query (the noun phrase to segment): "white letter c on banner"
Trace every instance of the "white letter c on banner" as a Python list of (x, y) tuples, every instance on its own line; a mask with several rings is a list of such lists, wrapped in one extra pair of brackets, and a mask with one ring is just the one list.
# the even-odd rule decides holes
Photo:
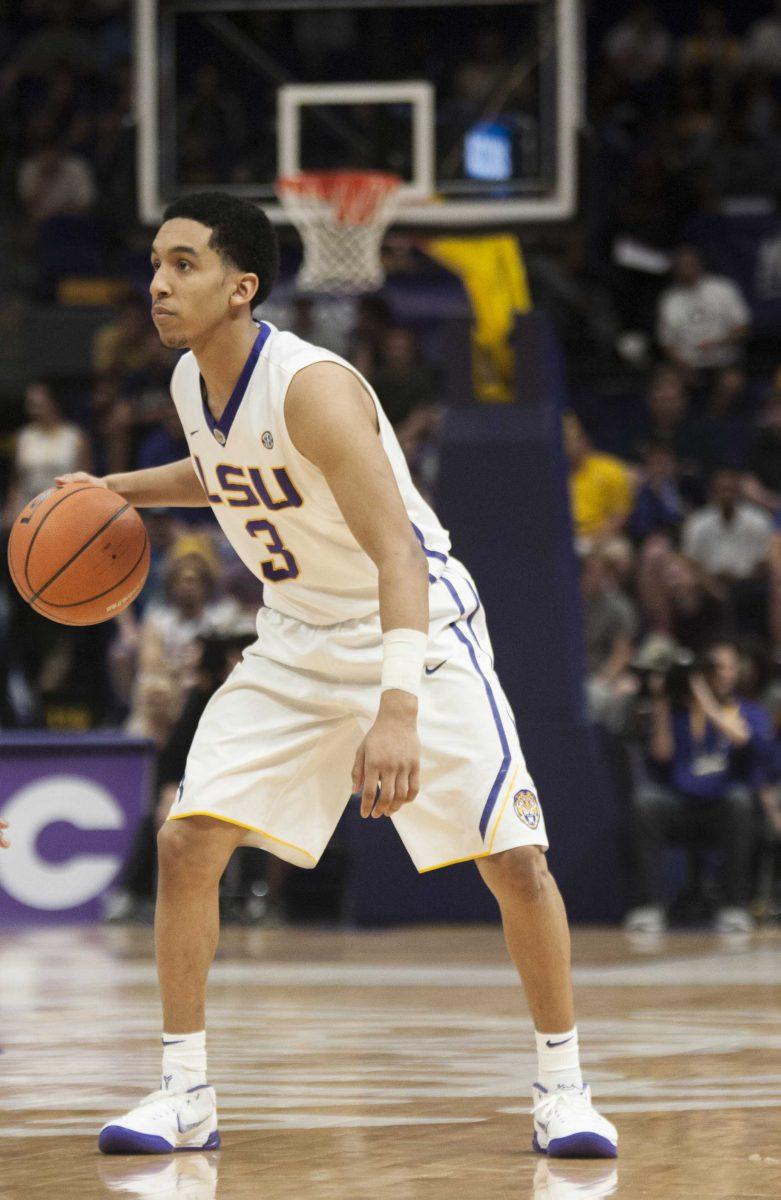
[(16, 792), (3, 807), (2, 816), (8, 823), (11, 848), (0, 853), (0, 885), (13, 899), (33, 909), (54, 911), (77, 907), (99, 895), (113, 879), (121, 864), (117, 855), (95, 853), (77, 854), (64, 863), (47, 862), (37, 854), (37, 841), (42, 831), (54, 822), (66, 822), (82, 830), (115, 830), (123, 828), (125, 817), (120, 805), (105, 788), (89, 778), (59, 775), (39, 779)]

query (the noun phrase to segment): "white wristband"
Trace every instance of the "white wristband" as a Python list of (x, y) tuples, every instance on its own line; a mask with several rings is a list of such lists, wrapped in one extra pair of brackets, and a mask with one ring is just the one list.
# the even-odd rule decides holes
[(381, 690), (399, 689), (419, 696), (422, 675), (428, 639), (427, 634), (417, 630), (402, 628), (387, 631), (383, 636), (383, 657)]

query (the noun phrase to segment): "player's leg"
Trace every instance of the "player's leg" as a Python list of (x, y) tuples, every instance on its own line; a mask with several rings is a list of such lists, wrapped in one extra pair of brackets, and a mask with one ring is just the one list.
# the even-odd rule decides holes
[(476, 860), (484, 879), (500, 904), (509, 950), (522, 976), (536, 1028), (540, 1078), (535, 1089), (535, 1106), (554, 1107), (553, 1116), (535, 1117), (535, 1146), (553, 1155), (615, 1156), (617, 1132), (591, 1106), (590, 1095), (582, 1082), (573, 1009), (568, 926), (561, 897), (545, 863), (547, 840), (542, 810), (523, 757), (510, 707), (495, 673), (487, 628), (474, 584), (460, 566), (447, 566), (438, 585), (432, 588), (432, 610), (438, 622), (430, 631), (427, 666), (435, 668), (423, 680), (418, 721), (421, 744), (421, 791), (414, 803), (404, 806), (392, 819), (418, 870), (426, 871), (467, 859)]
[(174, 1150), (217, 1149), (218, 1145), (216, 1096), (206, 1077), (205, 1001), (208, 972), (216, 950), (219, 933), (218, 889), (221, 876), (230, 857), (246, 831), (236, 826), (207, 817), (195, 816), (162, 825), (158, 838), (159, 877), (155, 923), (155, 944), (163, 1014), (162, 1089), (101, 1130), (99, 1146), (104, 1153), (168, 1153)]
[(561, 896), (540, 846), (520, 846), (477, 860), (478, 870), (499, 904), (508, 949), (521, 978), (535, 1026), (539, 1077), (533, 1088), (535, 1132), (534, 1148), (555, 1157), (611, 1157), (616, 1156), (617, 1130), (592, 1107), (589, 1089), (582, 1082), (571, 976), (569, 927)]
[(155, 946), (163, 1014), (163, 1028), (166, 1034), (187, 1034), (203, 1030), (205, 1026), (205, 1000), (208, 971), (216, 950), (219, 933), (219, 881), (235, 848), (239, 845), (246, 831), (234, 825), (207, 817), (193, 816), (163, 824), (158, 835), (159, 874), (155, 920)]
[[(206, 706), (188, 757), (185, 776), (159, 836), (160, 877), (156, 930), (159, 975), (164, 1014), (163, 1089), (101, 1131), (100, 1148), (106, 1153), (166, 1153), (172, 1150), (212, 1148), (218, 1143), (215, 1094), (207, 1084), (204, 1010), (206, 979), (218, 937), (218, 883), (233, 850), (240, 843), (258, 846), (301, 866), (315, 866), (339, 819), (350, 791), (350, 767), (361, 736), (361, 726), (334, 697), (335, 689), (312, 683), (307, 654), (323, 657), (319, 639), (295, 622), (270, 615), (264, 625), (263, 654), (256, 644)], [(276, 643), (280, 652), (290, 654), (290, 663), (269, 657)], [(276, 624), (282, 627), (275, 642)]]
[(510, 955), (521, 977), (536, 1031), (555, 1034), (571, 1030), (574, 1025), (574, 1007), (570, 968), (570, 936), (564, 904), (541, 847), (525, 845), (476, 861), (480, 873), (499, 904), (505, 937)]

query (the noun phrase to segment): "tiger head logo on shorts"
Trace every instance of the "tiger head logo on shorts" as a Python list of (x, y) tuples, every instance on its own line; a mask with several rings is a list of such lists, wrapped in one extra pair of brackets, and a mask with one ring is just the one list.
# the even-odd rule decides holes
[(516, 815), (531, 829), (536, 829), (539, 824), (541, 813), (539, 802), (535, 793), (530, 790), (524, 789), (516, 793), (513, 800), (513, 805)]

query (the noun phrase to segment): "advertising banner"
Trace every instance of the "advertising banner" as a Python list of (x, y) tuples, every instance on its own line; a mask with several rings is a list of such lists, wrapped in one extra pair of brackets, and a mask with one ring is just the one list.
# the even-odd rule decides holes
[(149, 803), (153, 746), (146, 740), (112, 734), (62, 735), (33, 733), (4, 735), (0, 740), (0, 816), (9, 823), (10, 849), (0, 851), (0, 927), (95, 920), (103, 916), (103, 898), (114, 885), (129, 854), (139, 822)]

